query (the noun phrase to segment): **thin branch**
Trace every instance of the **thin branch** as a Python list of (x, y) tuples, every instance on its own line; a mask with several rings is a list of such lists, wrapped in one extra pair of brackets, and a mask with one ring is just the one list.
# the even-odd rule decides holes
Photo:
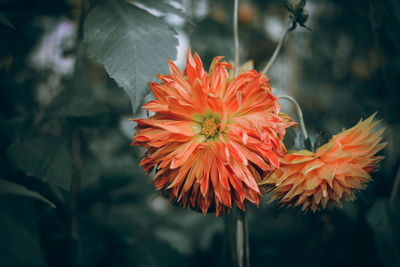
[(291, 102), (295, 105), (297, 113), (299, 118), (299, 122), (304, 138), (307, 139), (308, 137), (308, 133), (307, 133), (304, 121), (302, 112), (300, 107), (296, 100), (293, 97), (285, 95), (281, 95), (283, 96), (278, 96), (279, 99), (283, 99), (287, 100)]
[[(71, 184), (70, 199), (70, 234), (71, 242), (70, 246), (71, 256), (71, 266), (80, 266), (81, 259), (80, 246), (80, 240), (77, 214), (78, 216), (78, 203), (77, 199), (81, 180), (82, 158), (82, 131), (76, 127), (72, 134), (72, 143), (73, 165), (73, 172)], [(83, 57), (83, 27), (87, 0), (81, 0), (80, 13), (80, 17), (79, 17), (76, 41), (76, 59), (73, 80), (73, 90), (77, 90), (82, 83), (83, 77), (83, 70), (84, 66)]]
[(70, 231), (71, 233), (71, 237), (75, 240), (79, 239), (78, 229), (77, 216), (77, 196), (79, 188), (80, 183), (82, 163), (81, 146), (82, 138), (81, 133), (79, 129), (75, 129), (73, 136), (72, 144), (73, 156), (73, 173), (71, 187), (71, 227)]
[(236, 78), (238, 74), (239, 70), (239, 46), (238, 27), (238, 4), (239, 0), (235, 0), (234, 3), (233, 23), (234, 33), (234, 37), (233, 35), (234, 41), (234, 48), (235, 52), (234, 57), (234, 77)]
[(292, 20), (289, 20), (289, 23), (288, 23), (284, 32), (280, 39), (276, 48), (272, 56), (264, 68), (262, 72), (264, 74), (266, 74), (269, 70), (272, 65), (278, 56), (282, 46), (286, 37), (290, 31)]

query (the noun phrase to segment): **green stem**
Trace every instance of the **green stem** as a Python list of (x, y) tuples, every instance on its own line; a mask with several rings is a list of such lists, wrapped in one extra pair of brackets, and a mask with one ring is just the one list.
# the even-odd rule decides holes
[(73, 174), (71, 186), (71, 224), (70, 228), (71, 238), (78, 241), (79, 238), (77, 222), (77, 196), (79, 188), (81, 172), (82, 163), (81, 148), (81, 135), (80, 130), (76, 129), (73, 136), (72, 146), (73, 152)]
[(302, 112), (300, 107), (296, 100), (293, 97), (285, 95), (278, 96), (279, 99), (283, 99), (287, 100), (291, 102), (295, 105), (299, 120), (300, 127), (302, 131), (304, 138), (306, 139), (308, 138), (308, 134), (305, 125)]
[(235, 226), (236, 218), (234, 217), (234, 213), (232, 209), (232, 212), (223, 216), (225, 228), (224, 239), (224, 244), (226, 251), (223, 258), (223, 262), (222, 262), (221, 266), (231, 266), (238, 267), (236, 263), (237, 259), (236, 253), (235, 232)]
[[(75, 128), (72, 133), (72, 144), (73, 166), (73, 172), (70, 195), (70, 222), (71, 254), (71, 266), (79, 266), (81, 259), (80, 239), (78, 226), (77, 211), (78, 207), (77, 200), (78, 193), (81, 180), (82, 156), (82, 133), (79, 128)], [(76, 42), (76, 53), (75, 66), (73, 80), (73, 90), (80, 88), (83, 80), (84, 57), (83, 37), (83, 27), (87, 0), (81, 0), (80, 15), (77, 27), (78, 27)]]
[(239, 0), (235, 0), (234, 3), (233, 25), (234, 31), (233, 29), (234, 37), (234, 53), (235, 51), (234, 60), (234, 77), (236, 78), (238, 74), (239, 70), (239, 46), (238, 27), (238, 4)]
[(272, 65), (278, 56), (279, 53), (286, 37), (290, 31), (291, 23), (291, 19), (286, 27), (285, 31), (281, 37), (276, 48), (275, 49), (273, 54), (269, 61), (267, 63), (262, 72), (264, 74), (266, 74), (269, 70)]
[(237, 257), (238, 267), (248, 267), (250, 266), (249, 243), (248, 224), (247, 219), (246, 212), (239, 209), (238, 210), (237, 215), (237, 219), (236, 228), (237, 226), (236, 235), (236, 248), (237, 252), (236, 253)]
[[(233, 243), (229, 242), (231, 244), (230, 247), (232, 252), (231, 255), (235, 260), (236, 257), (236, 267), (249, 267), (249, 246), (247, 221), (245, 212), (239, 209), (238, 209), (236, 213), (236, 251), (235, 251)], [(238, 77), (239, 69), (239, 48), (238, 25), (238, 8), (239, 0), (234, 0), (233, 21), (233, 27), (234, 49), (235, 54), (234, 57), (234, 78)], [(225, 218), (226, 234), (231, 236), (227, 236), (228, 240), (232, 241), (233, 237), (231, 234), (233, 232), (229, 222), (229, 217)]]

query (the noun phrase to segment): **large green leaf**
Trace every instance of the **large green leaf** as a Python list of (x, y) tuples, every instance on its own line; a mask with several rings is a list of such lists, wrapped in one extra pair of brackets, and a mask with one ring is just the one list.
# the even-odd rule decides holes
[(134, 112), (139, 107), (143, 98), (148, 94), (149, 90), (147, 83), (156, 79), (156, 74), (161, 73), (168, 73), (168, 68), (167, 59), (174, 59), (176, 56), (176, 47), (178, 43), (175, 37), (176, 33), (168, 27), (163, 19), (158, 18), (139, 8), (121, 0), (108, 0), (97, 6), (85, 21), (85, 31), (84, 40), (88, 45), (88, 53), (91, 58), (103, 64), (108, 73), (127, 93), (131, 100), (132, 105)]
[(36, 177), (42, 181), (51, 183), (67, 190), (69, 190), (72, 173), (72, 159), (71, 154), (63, 140), (58, 137), (51, 135), (42, 135), (37, 137), (27, 138), (20, 142), (15, 142), (10, 145), (7, 152), (9, 158), (14, 164), (28, 175)]
[(176, 8), (169, 3), (171, 1), (161, 0), (142, 0), (140, 3), (145, 5), (146, 6), (157, 10), (164, 13), (171, 13), (180, 16), (184, 16), (184, 14), (182, 10)]
[(13, 195), (32, 198), (39, 200), (49, 205), (50, 207), (55, 208), (56, 206), (51, 202), (40, 194), (38, 192), (32, 191), (22, 186), (23, 185), (16, 184), (6, 180), (0, 179), (0, 194)]

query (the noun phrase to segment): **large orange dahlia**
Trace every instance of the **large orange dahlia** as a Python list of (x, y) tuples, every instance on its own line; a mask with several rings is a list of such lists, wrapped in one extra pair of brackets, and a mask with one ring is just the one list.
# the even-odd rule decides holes
[(154, 183), (157, 189), (170, 196), (170, 200), (176, 200), (179, 204), (201, 210), (205, 214), (209, 208), (215, 208), (217, 216), (229, 210), (234, 202), (239, 208), (244, 209), (246, 201), (258, 204), (260, 195), (259, 182), (263, 171), (272, 170), (279, 167), (279, 156), (283, 156), (281, 142), (285, 134), (285, 128), (294, 124), (289, 118), (280, 114), (281, 107), (273, 93), (266, 76), (254, 70), (246, 71), (233, 80), (229, 79), (227, 69), (233, 69), (230, 64), (220, 61), (223, 57), (216, 57), (212, 62), (209, 73), (205, 72), (201, 61), (197, 53), (193, 57), (189, 49), (187, 56), (187, 66), (183, 73), (169, 60), (170, 75), (158, 75), (162, 83), (148, 83), (156, 99), (145, 104), (144, 108), (155, 113), (151, 118), (134, 120), (138, 124), (132, 145), (140, 145), (148, 149), (140, 163), (147, 172), (155, 169)]
[(341, 206), (341, 200), (355, 200), (354, 191), (364, 188), (367, 182), (371, 180), (370, 174), (376, 167), (376, 163), (384, 158), (381, 156), (375, 156), (376, 153), (385, 147), (386, 143), (379, 143), (382, 139), (381, 135), (384, 130), (384, 126), (375, 132), (371, 132), (379, 122), (372, 122), (375, 114), (364, 121), (361, 121), (356, 125), (350, 129), (342, 131), (337, 135), (332, 137), (329, 142), (317, 149), (315, 153), (307, 150), (303, 150), (287, 154), (281, 162), (281, 168), (269, 174), (261, 184), (267, 185), (272, 192), (272, 200), (278, 199), (284, 204), (290, 206), (295, 206), (302, 205), (303, 210), (309, 208), (314, 212), (329, 206)]

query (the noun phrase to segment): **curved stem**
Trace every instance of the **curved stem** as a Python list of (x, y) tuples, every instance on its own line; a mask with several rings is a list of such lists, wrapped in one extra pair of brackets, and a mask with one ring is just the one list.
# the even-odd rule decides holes
[(233, 25), (233, 29), (234, 37), (233, 35), (234, 41), (234, 78), (236, 78), (238, 74), (239, 70), (239, 47), (238, 28), (238, 4), (239, 0), (235, 0), (234, 3)]
[(281, 95), (283, 96), (278, 96), (279, 99), (283, 99), (287, 100), (291, 102), (295, 105), (297, 113), (299, 118), (299, 122), (304, 138), (307, 139), (308, 137), (308, 133), (307, 133), (304, 121), (302, 112), (300, 107), (296, 100), (293, 97), (285, 95)]
[(286, 37), (290, 31), (291, 25), (291, 20), (289, 20), (289, 22), (285, 30), (278, 43), (277, 47), (276, 47), (272, 56), (264, 68), (262, 72), (264, 74), (266, 74), (269, 70), (272, 65), (276, 59), (280, 51), (284, 41)]

